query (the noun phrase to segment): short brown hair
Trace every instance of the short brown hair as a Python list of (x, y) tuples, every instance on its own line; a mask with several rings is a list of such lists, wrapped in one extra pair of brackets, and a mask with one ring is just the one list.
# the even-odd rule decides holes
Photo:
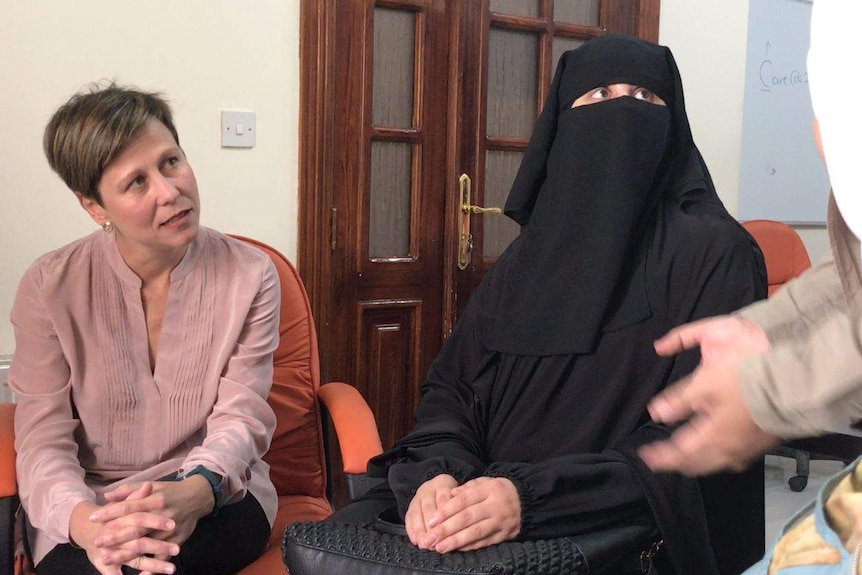
[(98, 185), (106, 166), (139, 132), (150, 119), (157, 119), (170, 131), (178, 145), (179, 140), (168, 103), (160, 94), (144, 92), (132, 87), (125, 87), (111, 82), (104, 86), (97, 83), (90, 85), (88, 90), (74, 95), (56, 111), (46, 126), (43, 139), (44, 152), (51, 167), (63, 180), (72, 191), (102, 203)]

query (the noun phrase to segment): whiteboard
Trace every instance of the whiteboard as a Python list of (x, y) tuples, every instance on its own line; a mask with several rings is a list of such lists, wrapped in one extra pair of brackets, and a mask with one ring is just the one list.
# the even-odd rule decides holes
[(739, 193), (739, 218), (743, 220), (763, 218), (799, 224), (825, 224), (829, 185), (827, 172), (817, 150), (812, 131), (813, 113), (810, 100), (806, 62), (810, 33), (811, 2), (807, 0), (750, 0), (744, 100)]

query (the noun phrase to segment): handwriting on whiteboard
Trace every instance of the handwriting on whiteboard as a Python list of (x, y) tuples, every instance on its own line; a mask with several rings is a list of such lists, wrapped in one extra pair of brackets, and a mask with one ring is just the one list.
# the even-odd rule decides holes
[(805, 87), (808, 83), (808, 71), (794, 67), (789, 69), (785, 66), (775, 64), (769, 57), (769, 49), (771, 46), (771, 42), (767, 41), (764, 59), (760, 62), (759, 71), (760, 91), (765, 92), (786, 88)]

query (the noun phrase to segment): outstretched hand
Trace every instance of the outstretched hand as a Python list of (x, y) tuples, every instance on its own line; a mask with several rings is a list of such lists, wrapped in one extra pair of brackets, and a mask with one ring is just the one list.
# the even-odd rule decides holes
[(769, 347), (769, 342), (763, 330), (757, 325), (739, 316), (724, 315), (700, 320), (675, 328), (654, 342), (655, 351), (661, 356), (670, 356), (691, 348), (700, 347), (701, 364), (705, 366), (727, 365), (735, 367), (742, 358), (767, 351)]
[(738, 316), (720, 316), (685, 325), (673, 330), (655, 342), (656, 351), (661, 355), (672, 355), (686, 349), (700, 346), (701, 364), (692, 374), (664, 390), (650, 402), (649, 411), (654, 421), (670, 424), (689, 419), (672, 434), (671, 438), (642, 447), (638, 452), (646, 464), (655, 471), (677, 471), (690, 476), (703, 475), (727, 469), (741, 471), (756, 457), (777, 444), (779, 440), (760, 429), (753, 420), (742, 397), (736, 372), (739, 362), (745, 357), (769, 350), (768, 338), (760, 327)]

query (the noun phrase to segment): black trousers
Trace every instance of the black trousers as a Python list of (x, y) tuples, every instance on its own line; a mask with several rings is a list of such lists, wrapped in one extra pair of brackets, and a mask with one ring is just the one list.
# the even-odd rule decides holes
[[(208, 516), (201, 519), (189, 539), (181, 545), (180, 554), (173, 558), (177, 575), (229, 575), (235, 573), (259, 557), (265, 548), (271, 530), (265, 514), (258, 502), (249, 492), (241, 501), (223, 507), (216, 516)], [(60, 544), (53, 549), (36, 566), (37, 575), (98, 575), (98, 571), (89, 561), (85, 551), (68, 544)], [(140, 572), (123, 566), (124, 575), (135, 574)]]

